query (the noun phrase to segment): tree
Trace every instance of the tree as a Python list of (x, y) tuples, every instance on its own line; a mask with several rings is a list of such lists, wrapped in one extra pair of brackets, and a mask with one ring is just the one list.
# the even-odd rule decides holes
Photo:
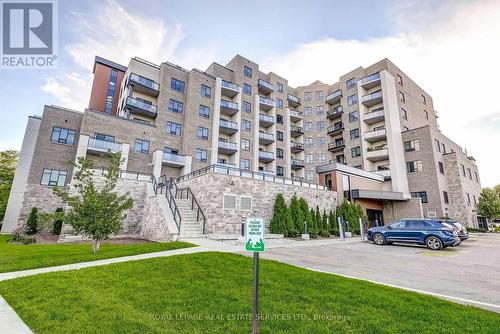
[(316, 209), (315, 214), (316, 225), (319, 231), (323, 230), (324, 228), (323, 224), (323, 220), (320, 212), (319, 207), (320, 206), (316, 205)]
[(15, 168), (18, 160), (19, 152), (14, 150), (0, 151), (0, 222), (4, 219), (5, 212), (15, 172)]
[(63, 208), (59, 207), (57, 208), (56, 209), (54, 215), (53, 223), (52, 232), (54, 235), (60, 235), (62, 227), (64, 216), (64, 212)]
[(330, 210), (328, 217), (329, 221), (330, 229), (330, 233), (333, 234), (337, 234), (338, 230), (338, 226), (337, 219), (335, 212), (336, 211)]
[(476, 206), (477, 211), (478, 215), (479, 215), (487, 219), (488, 222), (496, 218), (500, 217), (500, 185), (498, 185), (493, 189), (487, 188), (483, 188), (480, 193), (479, 200)]
[(337, 207), (336, 215), (343, 217), (349, 231), (356, 233), (360, 233), (359, 224), (359, 218), (363, 218), (364, 215), (361, 206), (357, 203), (351, 203), (345, 199), (344, 199), (342, 203)]
[(126, 217), (124, 211), (133, 207), (133, 201), (128, 192), (120, 197), (115, 191), (120, 169), (121, 154), (108, 152), (107, 155), (110, 161), (109, 166), (104, 173), (105, 179), (104, 185), (98, 189), (94, 183), (92, 175), (93, 162), (83, 157), (79, 158), (76, 164), (74, 164), (75, 169), (74, 178), (74, 187), (78, 195), (73, 196), (59, 188), (55, 187), (54, 192), (70, 209), (64, 216), (64, 222), (70, 225), (75, 233), (84, 235), (92, 239), (93, 243), (93, 253), (98, 252), (102, 241), (108, 239), (112, 235), (118, 233), (122, 224), (122, 220)]
[(280, 192), (276, 197), (273, 209), (273, 217), (270, 224), (270, 229), (271, 233), (285, 234), (285, 236), (292, 237), (296, 236), (295, 227), (291, 217), (290, 212), (287, 206), (283, 196)]
[(305, 216), (302, 211), (299, 200), (295, 194), (294, 195), (291, 199), (290, 204), (290, 214), (295, 227), (295, 229), (298, 233), (302, 233), (302, 232), (304, 228), (303, 223), (304, 225)]
[(30, 212), (26, 221), (24, 231), (27, 235), (34, 235), (37, 233), (38, 229), (38, 209), (35, 207), (33, 207)]

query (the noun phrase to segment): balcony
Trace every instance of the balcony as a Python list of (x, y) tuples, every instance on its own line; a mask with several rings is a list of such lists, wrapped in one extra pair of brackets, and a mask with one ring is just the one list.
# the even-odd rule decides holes
[(157, 106), (129, 96), (129, 97), (126, 98), (125, 103), (125, 108), (130, 110), (130, 113), (147, 117), (152, 118), (156, 118), (157, 114)]
[(268, 145), (274, 142), (274, 137), (272, 133), (260, 132), (259, 133), (259, 143), (264, 145)]
[(327, 111), (326, 116), (327, 114), (327, 118), (331, 120), (342, 116), (343, 112), (343, 108), (342, 106), (338, 106), (338, 107), (333, 108)]
[(262, 162), (267, 163), (272, 161), (275, 160), (273, 152), (264, 151), (260, 151), (259, 150), (258, 155), (259, 162)]
[(290, 114), (290, 118), (292, 122), (297, 122), (303, 119), (303, 115), (302, 112), (295, 110), (291, 109), (289, 110)]
[(335, 123), (334, 125), (330, 126), (327, 128), (327, 132), (328, 134), (334, 136), (332, 135), (337, 135), (342, 133), (344, 129), (344, 125), (343, 122), (338, 122), (340, 123)]
[(327, 95), (325, 99), (326, 103), (331, 104), (339, 103), (341, 99), (342, 95), (342, 91), (341, 90), (337, 90)]
[(235, 122), (229, 121), (224, 119), (220, 119), (219, 122), (219, 132), (228, 135), (232, 135), (238, 131), (238, 124)]
[(259, 114), (259, 125), (265, 128), (272, 126), (275, 122), (274, 121), (274, 117), (269, 115), (263, 114)]
[(371, 106), (381, 103), (382, 103), (383, 99), (383, 95), (381, 90), (376, 91), (376, 92), (363, 96), (361, 100), (362, 104), (368, 107)]
[(380, 122), (385, 120), (384, 108), (379, 108), (372, 111), (373, 112), (366, 113), (364, 114), (363, 121), (368, 124), (372, 124)]
[(366, 132), (364, 138), (364, 139), (369, 142), (376, 142), (387, 139), (386, 138), (386, 129), (379, 129), (381, 130), (377, 130)]
[(386, 160), (389, 158), (388, 151), (386, 145), (382, 145), (380, 146), (372, 147), (367, 149), (367, 151), (366, 156), (367, 160), (374, 162)]
[(240, 86), (234, 83), (224, 80), (222, 80), (221, 89), (222, 96), (223, 95), (232, 98), (237, 95), (240, 91)]
[(291, 152), (294, 153), (298, 153), (304, 151), (304, 145), (303, 143), (291, 142)]
[(291, 94), (288, 94), (287, 97), (288, 102), (289, 100), (289, 105), (293, 107), (297, 107), (300, 106), (301, 102), (300, 103), (300, 98)]
[(300, 159), (296, 159), (292, 158), (291, 161), (291, 168), (294, 169), (300, 169), (305, 167), (305, 161)]
[(221, 100), (220, 105), (220, 112), (225, 115), (232, 116), (238, 112), (239, 111), (238, 107), (238, 103), (233, 102), (225, 100)]
[(377, 174), (378, 174), (384, 177), (384, 180), (390, 180), (391, 178), (391, 171), (388, 169), (384, 170), (377, 170), (373, 172)]
[(331, 152), (336, 152), (343, 151), (344, 147), (345, 149), (345, 144), (343, 140), (339, 141), (331, 142), (328, 144), (328, 150)]
[(275, 106), (275, 101), (271, 99), (261, 96), (259, 96), (259, 106), (261, 110), (267, 111), (271, 109)]
[(185, 155), (181, 155), (176, 153), (167, 152), (163, 152), (162, 159), (162, 164), (167, 166), (180, 168), (178, 167), (184, 167), (186, 163), (186, 159)]
[(93, 138), (89, 138), (88, 146), (87, 147), (87, 151), (92, 154), (98, 154), (96, 155), (104, 154), (109, 151), (113, 152), (114, 153), (121, 152), (121, 147), (123, 146), (119, 143), (108, 141), (101, 140)]
[(298, 137), (303, 135), (304, 133), (303, 129), (304, 128), (300, 127), (294, 125), (291, 125), (290, 128), (290, 132), (292, 137)]
[(155, 97), (157, 97), (159, 93), (159, 84), (153, 80), (144, 77), (136, 74), (135, 73), (131, 73), (129, 77), (129, 79), (128, 84), (133, 86), (135, 91)]
[(365, 88), (363, 89), (368, 89), (372, 88), (381, 84), (381, 79), (379, 71), (378, 73), (373, 74), (366, 77), (360, 80), (361, 87)]
[(270, 83), (262, 79), (258, 79), (258, 91), (263, 94), (267, 95), (273, 92), (274, 90), (274, 86)]
[(222, 154), (226, 154), (229, 155), (236, 153), (238, 149), (238, 147), (237, 143), (223, 141), (219, 140), (218, 145), (218, 152)]

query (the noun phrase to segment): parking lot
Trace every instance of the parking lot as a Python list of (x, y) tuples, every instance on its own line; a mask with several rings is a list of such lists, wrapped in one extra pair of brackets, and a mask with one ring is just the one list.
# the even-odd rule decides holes
[(302, 247), (298, 241), (296, 247), (279, 247), (268, 249), (262, 256), (267, 259), (272, 259), (287, 263), (312, 269), (354, 277), (437, 295), (458, 302), (473, 305), (498, 312), (500, 312), (500, 234), (471, 234), (471, 238), (456, 247), (451, 247), (438, 251), (431, 251), (422, 246), (406, 245), (391, 245), (377, 246), (368, 241), (352, 240), (345, 242), (336, 241), (328, 242), (318, 241), (316, 246), (313, 242), (305, 242)]

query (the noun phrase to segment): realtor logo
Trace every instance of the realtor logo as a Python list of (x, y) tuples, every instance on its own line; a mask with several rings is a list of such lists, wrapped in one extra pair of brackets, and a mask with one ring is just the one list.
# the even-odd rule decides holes
[(25, 1), (5, 0), (1, 2), (2, 34), (1, 68), (54, 68), (56, 64), (57, 40), (57, 4), (54, 0), (36, 1)]

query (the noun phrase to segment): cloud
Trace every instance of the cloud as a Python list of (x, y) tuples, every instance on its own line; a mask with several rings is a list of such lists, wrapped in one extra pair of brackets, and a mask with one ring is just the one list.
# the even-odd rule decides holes
[(495, 170), (500, 162), (499, 154), (491, 154), (500, 151), (500, 129), (496, 126), (487, 125), (475, 126), (490, 115), (500, 113), (500, 108), (496, 101), (500, 68), (497, 64), (500, 57), (500, 1), (465, 1), (441, 2), (404, 1), (390, 8), (388, 15), (394, 32), (389, 36), (364, 40), (343, 40), (328, 38), (297, 46), (288, 53), (270, 57), (263, 62), (263, 67), (288, 78), (292, 86), (309, 84), (317, 79), (327, 83), (333, 83), (338, 81), (339, 76), (360, 66), (367, 66), (386, 57), (390, 59), (433, 97), (434, 105), (440, 116), (439, 123), (444, 134), (463, 146), (477, 159), (482, 177), (483, 185), (489, 186), (500, 183), (500, 174)]

